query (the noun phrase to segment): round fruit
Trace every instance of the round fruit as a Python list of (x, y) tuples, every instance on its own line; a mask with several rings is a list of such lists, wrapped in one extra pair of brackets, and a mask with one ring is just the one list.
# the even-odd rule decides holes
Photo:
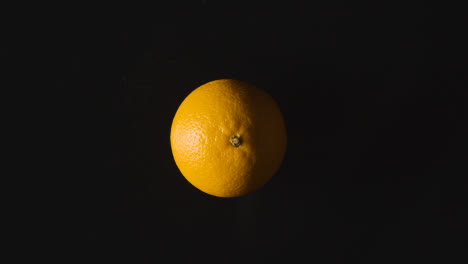
[(178, 109), (173, 121), (171, 131), (171, 145), (174, 158), (177, 165), (184, 177), (193, 185), (205, 193), (220, 197), (233, 197), (245, 195), (258, 189), (271, 179), (282, 163), (286, 148), (286, 130), (284, 120), (277, 104), (267, 93), (246, 82), (229, 79), (223, 79), (207, 83), (199, 87), (187, 96)]

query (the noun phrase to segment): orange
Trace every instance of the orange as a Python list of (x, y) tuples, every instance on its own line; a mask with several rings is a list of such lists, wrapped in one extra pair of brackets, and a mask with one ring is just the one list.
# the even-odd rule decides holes
[(242, 81), (229, 79), (222, 79), (207, 83), (199, 87), (189, 94), (179, 107), (173, 120), (170, 137), (173, 156), (178, 167), (183, 175), (193, 186), (206, 193), (220, 197), (236, 197), (250, 193), (260, 188), (271, 179), (281, 165), (286, 149), (286, 129), (283, 117), (277, 104), (267, 93), (251, 84)]

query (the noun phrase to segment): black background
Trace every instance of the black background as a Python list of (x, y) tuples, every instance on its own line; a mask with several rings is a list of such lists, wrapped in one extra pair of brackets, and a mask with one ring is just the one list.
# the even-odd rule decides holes
[[(462, 198), (466, 193), (466, 185), (453, 182), (456, 176), (466, 177), (466, 170), (462, 170), (461, 141), (461, 125), (464, 118), (461, 93), (463, 68), (456, 67), (458, 38), (454, 28), (440, 22), (456, 24), (460, 16), (445, 11), (420, 2), (403, 6), (370, 4), (362, 5), (333, 1), (315, 2), (309, 6), (281, 2), (264, 5), (243, 1), (216, 2), (208, 0), (182, 4), (160, 4), (143, 9), (120, 5), (98, 9), (75, 7), (60, 11), (60, 19), (49, 20), (50, 36), (39, 38), (47, 41), (56, 87), (63, 92), (60, 102), (65, 106), (79, 98), (78, 107), (65, 117), (74, 136), (62, 143), (71, 150), (74, 166), (64, 171), (63, 178), (73, 179), (60, 187), (64, 191), (80, 186), (72, 202), (62, 206), (70, 210), (73, 223), (62, 230), (65, 247), (74, 249), (67, 259), (96, 256), (98, 260), (123, 259), (134, 262), (152, 262), (168, 258), (169, 263), (205, 262), (230, 263), (296, 263), (301, 262), (336, 263), (417, 263), (430, 260), (451, 263), (463, 263), (463, 255), (466, 251), (466, 229), (461, 217), (467, 210)], [(288, 147), (285, 159), (278, 173), (260, 190), (245, 197), (226, 199), (209, 196), (190, 185), (182, 176), (173, 160), (169, 139), (171, 122), (180, 103), (194, 89), (207, 82), (222, 78), (233, 78), (250, 82), (268, 92), (279, 104), (286, 121), (288, 133)]]

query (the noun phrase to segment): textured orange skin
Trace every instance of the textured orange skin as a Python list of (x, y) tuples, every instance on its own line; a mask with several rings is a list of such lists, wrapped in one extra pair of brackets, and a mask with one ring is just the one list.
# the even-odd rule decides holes
[[(181, 104), (173, 120), (171, 131), (171, 145), (174, 158), (177, 165), (184, 177), (195, 187), (208, 194), (220, 197), (233, 197), (245, 195), (258, 189), (271, 179), (282, 163), (286, 149), (286, 130), (284, 120), (278, 106), (268, 94), (252, 85), (241, 81), (229, 79), (223, 79), (207, 83), (194, 90)], [(239, 147), (234, 147), (229, 140), (233, 135), (239, 135), (242, 142)]]

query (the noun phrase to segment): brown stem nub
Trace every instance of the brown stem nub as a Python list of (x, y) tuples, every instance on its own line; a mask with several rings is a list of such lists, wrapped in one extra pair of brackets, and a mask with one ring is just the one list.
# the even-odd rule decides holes
[(242, 142), (241, 143), (241, 139), (239, 135), (235, 135), (231, 137), (230, 140), (231, 144), (235, 147), (239, 147), (240, 146)]

